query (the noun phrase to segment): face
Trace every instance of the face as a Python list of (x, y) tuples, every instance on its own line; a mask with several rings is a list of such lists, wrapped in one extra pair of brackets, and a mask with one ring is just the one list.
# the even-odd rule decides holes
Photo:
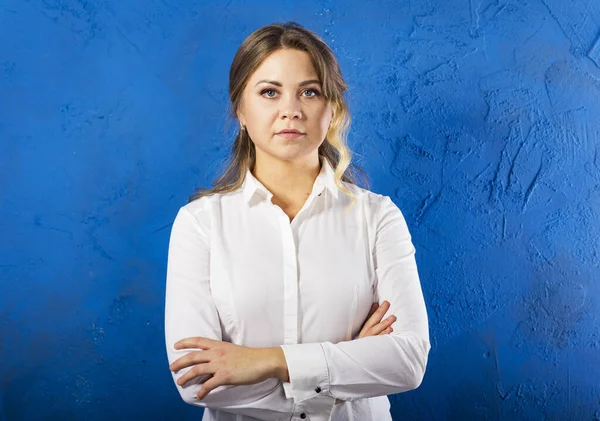
[[(266, 58), (250, 78), (243, 93), (242, 103), (238, 115), (240, 122), (244, 125), (256, 148), (257, 162), (266, 157), (289, 161), (297, 161), (318, 157), (318, 149), (326, 137), (333, 114), (331, 104), (322, 96), (322, 88), (309, 55), (302, 51), (286, 49), (276, 51)], [(300, 136), (293, 138), (277, 133), (286, 129), (295, 129), (301, 132)]]

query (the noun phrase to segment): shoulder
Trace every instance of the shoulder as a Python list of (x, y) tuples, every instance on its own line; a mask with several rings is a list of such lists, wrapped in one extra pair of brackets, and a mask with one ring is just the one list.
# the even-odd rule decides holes
[(179, 213), (186, 212), (191, 214), (197, 216), (205, 212), (209, 207), (211, 202), (214, 201), (213, 195), (208, 196), (204, 196), (194, 200), (186, 204), (180, 208)]
[[(364, 214), (368, 217), (369, 221), (377, 232), (382, 230), (386, 230), (391, 226), (400, 227), (403, 232), (408, 230), (407, 223), (403, 213), (390, 196), (382, 194), (348, 183), (344, 182), (344, 184), (356, 198), (356, 203), (364, 209)], [(349, 197), (347, 200), (350, 201)]]
[(215, 202), (219, 199), (216, 195), (207, 195), (194, 200), (180, 207), (175, 219), (175, 224), (184, 224), (205, 231), (209, 231), (211, 224), (210, 219), (210, 211), (213, 207)]
[(232, 200), (230, 199), (237, 196), (241, 193), (238, 191), (228, 193), (216, 193), (204, 196), (203, 196), (188, 203), (181, 207), (179, 212), (186, 212), (191, 214), (197, 218), (200, 218), (208, 215), (213, 208), (220, 205), (223, 200)]
[(342, 182), (344, 186), (354, 195), (358, 203), (360, 203), (369, 208), (373, 211), (379, 211), (379, 209), (386, 206), (395, 205), (389, 196), (384, 195), (361, 187), (351, 183), (346, 182)]
[(183, 214), (185, 219), (194, 219), (206, 229), (210, 227), (210, 220), (212, 215), (224, 207), (229, 208), (232, 206), (238, 206), (242, 197), (242, 193), (240, 189), (234, 191), (225, 193), (215, 193), (198, 198), (184, 205), (179, 209), (178, 216)]
[(211, 195), (198, 198), (180, 207), (174, 220), (172, 228), (172, 237), (187, 236), (191, 235), (197, 238), (201, 238), (208, 246), (210, 243), (210, 233), (212, 224), (211, 219), (211, 210), (216, 200), (218, 200), (217, 195)]

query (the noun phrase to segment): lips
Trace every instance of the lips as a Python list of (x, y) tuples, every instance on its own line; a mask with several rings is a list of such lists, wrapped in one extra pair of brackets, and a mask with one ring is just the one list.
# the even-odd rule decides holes
[(306, 135), (296, 130), (287, 129), (287, 130), (280, 131), (277, 135), (278, 136), (289, 141), (298, 139)]

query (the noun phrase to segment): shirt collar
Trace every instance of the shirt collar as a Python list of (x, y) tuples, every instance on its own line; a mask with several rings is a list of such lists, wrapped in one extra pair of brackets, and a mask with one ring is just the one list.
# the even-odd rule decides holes
[[(339, 190), (334, 179), (334, 171), (326, 157), (320, 157), (321, 166), (321, 170), (315, 181), (313, 188), (313, 192), (319, 193), (326, 188), (328, 190), (336, 200), (339, 195)], [(259, 180), (255, 178), (248, 168), (242, 188), (243, 195), (247, 204), (254, 197), (255, 193), (259, 191), (263, 193), (267, 198), (271, 199), (273, 195)]]

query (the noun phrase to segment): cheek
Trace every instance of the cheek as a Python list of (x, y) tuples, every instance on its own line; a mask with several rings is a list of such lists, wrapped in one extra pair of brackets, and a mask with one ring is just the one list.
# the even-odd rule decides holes
[(329, 112), (325, 112), (322, 117), (321, 120), (321, 128), (326, 132), (327, 132), (331, 121), (331, 114), (330, 116)]
[(331, 105), (327, 104), (322, 110), (322, 115), (321, 122), (324, 127), (328, 128), (330, 123), (332, 120), (332, 109)]
[(248, 103), (247, 112), (250, 121), (252, 121), (255, 126), (260, 127), (264, 127), (272, 123), (277, 111), (274, 106), (259, 99), (257, 99)]
[(276, 115), (272, 108), (259, 101), (254, 101), (253, 103), (249, 103), (246, 114), (247, 118), (247, 127), (248, 133), (254, 142), (261, 144), (265, 142), (269, 142), (273, 134), (276, 119)]

